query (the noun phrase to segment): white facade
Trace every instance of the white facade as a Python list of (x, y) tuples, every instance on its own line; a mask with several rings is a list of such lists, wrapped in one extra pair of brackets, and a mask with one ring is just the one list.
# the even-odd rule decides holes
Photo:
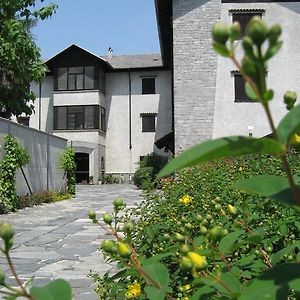
[[(172, 131), (172, 120), (171, 75), (169, 71), (163, 69), (160, 61), (149, 56), (137, 56), (121, 58), (121, 62), (111, 60), (117, 66), (113, 67), (108, 61), (96, 56), (77, 46), (73, 45), (71, 47), (63, 51), (47, 62), (50, 71), (41, 84), (32, 84), (31, 89), (36, 95), (35, 112), (30, 118), (30, 126), (51, 133), (68, 140), (68, 144), (80, 155), (86, 154), (85, 160), (88, 165), (88, 177), (92, 176), (95, 182), (102, 179), (103, 172), (119, 176), (123, 174), (127, 178), (136, 171), (140, 157), (155, 152), (164, 155), (169, 155), (156, 147), (154, 142)], [(69, 65), (63, 63), (63, 68), (80, 67), (86, 65), (85, 56), (95, 61), (95, 70), (98, 63), (102, 65), (100, 73), (105, 71), (105, 92), (101, 92), (100, 88), (84, 90), (58, 90), (57, 86), (59, 78), (56, 74), (62, 60), (68, 60), (68, 55), (74, 57), (74, 53), (80, 55), (80, 59), (75, 62), (70, 59)], [(78, 129), (62, 129), (57, 127), (57, 118), (61, 118), (62, 123), (70, 121), (68, 111), (64, 121), (55, 110), (60, 109), (69, 111), (73, 107), (96, 107), (100, 110), (94, 118), (98, 118), (98, 128)], [(155, 117), (155, 132), (142, 132), (142, 114), (149, 114)], [(155, 79), (155, 93), (142, 94), (142, 82), (145, 77)], [(105, 112), (105, 126), (101, 120), (101, 112), (104, 108)], [(122, 61), (126, 65), (128, 59), (128, 67), (117, 69)], [(95, 76), (95, 88), (99, 83), (100, 79)], [(63, 54), (63, 59), (59, 57)], [(76, 117), (72, 122), (76, 122)]]

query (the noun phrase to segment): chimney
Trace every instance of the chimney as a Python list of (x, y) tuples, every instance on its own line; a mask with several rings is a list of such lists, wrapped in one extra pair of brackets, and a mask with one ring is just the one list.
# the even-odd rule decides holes
[(113, 55), (113, 50), (110, 46), (108, 49), (108, 58), (111, 59)]

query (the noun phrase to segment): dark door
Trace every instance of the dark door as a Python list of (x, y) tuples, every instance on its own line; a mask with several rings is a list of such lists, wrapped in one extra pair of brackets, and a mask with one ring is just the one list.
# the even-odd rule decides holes
[(76, 177), (76, 183), (81, 183), (86, 181), (86, 184), (89, 180), (89, 154), (83, 153), (75, 153), (76, 167), (76, 171), (75, 175)]

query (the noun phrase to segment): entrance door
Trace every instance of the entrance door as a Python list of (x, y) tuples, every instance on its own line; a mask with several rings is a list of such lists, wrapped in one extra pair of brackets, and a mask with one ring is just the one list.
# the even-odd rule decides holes
[(75, 153), (76, 169), (75, 175), (76, 177), (76, 183), (81, 183), (86, 181), (87, 184), (89, 180), (89, 154), (85, 153)]

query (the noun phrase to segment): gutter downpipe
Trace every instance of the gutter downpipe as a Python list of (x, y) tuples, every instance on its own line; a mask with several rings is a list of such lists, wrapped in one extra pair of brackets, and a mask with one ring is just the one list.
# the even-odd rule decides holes
[(41, 130), (41, 95), (42, 85), (40, 80), (39, 85), (39, 126), (38, 124), (39, 130)]
[(131, 78), (131, 73), (129, 68), (128, 71), (128, 82), (129, 100), (129, 153), (130, 157), (129, 162), (130, 166), (129, 164), (130, 175), (129, 175), (131, 178), (132, 170), (132, 133), (132, 95)]

